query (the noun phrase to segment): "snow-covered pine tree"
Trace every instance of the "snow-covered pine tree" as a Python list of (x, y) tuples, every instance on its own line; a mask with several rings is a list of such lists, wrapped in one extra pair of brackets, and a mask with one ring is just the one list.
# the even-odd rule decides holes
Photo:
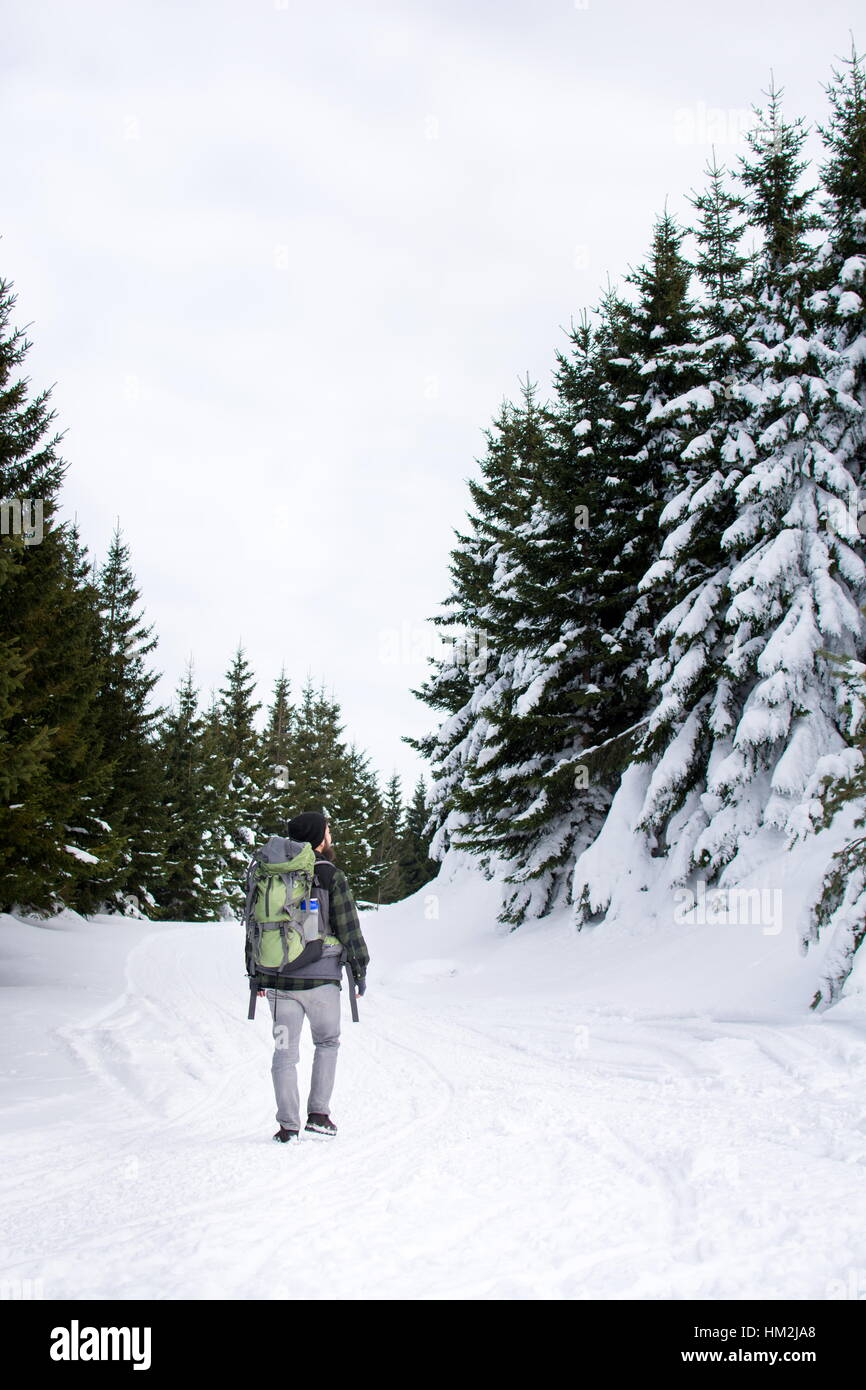
[(501, 674), (495, 636), (484, 627), (490, 593), (505, 571), (515, 529), (529, 512), (532, 481), (526, 474), (514, 441), (521, 428), (518, 410), (505, 400), (485, 434), (486, 452), (479, 462), (481, 478), (467, 480), (474, 511), (468, 515), (469, 532), (457, 532), (449, 566), (452, 588), (442, 607), (448, 611), (431, 619), (432, 624), (450, 629), (443, 657), (430, 658), (431, 674), (414, 695), (446, 716), (434, 731), (422, 739), (404, 739), (431, 762), (432, 784), (424, 834), (430, 837), (430, 855), (439, 862), (463, 829), (472, 830), (466, 815), (456, 807), (456, 799), (467, 771), (482, 750), (487, 731), (486, 704), (495, 699)]
[(849, 746), (839, 753), (822, 756), (816, 765), (809, 788), (814, 799), (813, 817), (816, 828), (827, 829), (841, 813), (847, 813), (850, 837), (832, 857), (825, 873), (820, 897), (813, 908), (806, 937), (807, 946), (829, 935), (830, 945), (823, 964), (824, 977), (810, 1004), (813, 1009), (825, 1009), (837, 1001), (852, 970), (856, 953), (866, 938), (866, 664), (849, 657), (831, 659), (848, 697)]
[(764, 234), (754, 274), (758, 313), (749, 333), (756, 364), (754, 408), (747, 424), (756, 452), (736, 490), (741, 513), (722, 539), (735, 562), (729, 581), (732, 600), (726, 620), (732, 637), (726, 658), (729, 686), (721, 690), (713, 725), (719, 741), (708, 772), (707, 826), (696, 843), (696, 863), (715, 872), (731, 859), (743, 837), (764, 828), (796, 834), (808, 809), (801, 804), (816, 758), (844, 746), (847, 696), (833, 665), (823, 660), (823, 650), (855, 657), (863, 644), (863, 619), (858, 607), (866, 593), (866, 565), (838, 528), (839, 506), (850, 498), (854, 481), (839, 451), (857, 406), (838, 386), (840, 356), (826, 340), (814, 302), (816, 254), (807, 236), (818, 225), (809, 190), (797, 189), (805, 164), (799, 156), (806, 133), (801, 119), (787, 124), (781, 116), (781, 94), (771, 85), (767, 112), (748, 139), (754, 158), (740, 161), (749, 218)]
[(507, 896), (499, 919), (513, 925), (568, 901), (575, 859), (597, 833), (631, 741), (626, 731), (646, 711), (645, 666), (651, 639), (652, 605), (636, 588), (649, 558), (657, 552), (657, 517), (670, 484), (681, 428), (667, 419), (663, 407), (695, 382), (694, 368), (685, 350), (693, 310), (688, 297), (690, 269), (680, 250), (683, 234), (666, 211), (656, 222), (649, 262), (626, 277), (637, 291), (634, 305), (609, 291), (602, 303), (597, 341), (586, 318), (572, 336), (572, 359), (558, 358), (559, 415), (556, 421), (525, 398), (521, 447), (533, 462), (534, 496), (530, 511), (515, 525), (506, 584), (493, 584), (486, 618), (503, 653), (496, 699), (488, 708), (488, 731), (483, 754), (470, 766), (456, 800), (472, 821), (471, 843), (498, 854), (507, 865)]
[(651, 253), (646, 264), (624, 277), (637, 293), (637, 305), (620, 323), (618, 349), (624, 372), (614, 407), (630, 413), (635, 446), (621, 450), (618, 470), (620, 478), (612, 506), (635, 505), (635, 521), (624, 541), (619, 592), (627, 607), (616, 637), (630, 659), (618, 678), (619, 689), (645, 717), (650, 709), (646, 667), (655, 650), (655, 627), (662, 610), (658, 594), (642, 589), (639, 581), (660, 553), (659, 519), (665, 506), (678, 493), (682, 476), (680, 456), (692, 419), (693, 402), (701, 391), (701, 375), (694, 359), (695, 306), (689, 294), (693, 268), (681, 251), (685, 232), (666, 209), (654, 225)]
[[(511, 692), (520, 679), (527, 655), (535, 650), (540, 619), (538, 608), (548, 600), (544, 590), (527, 592), (527, 553), (535, 544), (540, 518), (542, 480), (550, 471), (552, 460), (550, 411), (537, 400), (535, 384), (523, 382), (521, 403), (510, 408), (507, 425), (501, 424), (497, 462), (502, 465), (501, 445), (507, 444), (510, 472), (519, 484), (511, 487), (493, 512), (489, 496), (477, 491), (474, 498), (488, 506), (484, 519), (488, 540), (487, 560), (494, 559), (487, 590), (477, 605), (476, 621), (485, 635), (487, 661), (495, 653), (495, 663), (477, 688), (470, 702), (473, 713), (471, 754), (466, 747), (463, 775), (452, 791), (452, 803), (461, 820), (461, 828), (452, 832), (451, 840), (459, 848), (469, 850), (490, 869), (497, 859), (509, 860), (513, 843), (524, 846), (522, 827), (514, 824), (515, 797), (538, 768), (532, 719), (522, 721), (513, 715)], [(573, 514), (569, 533), (574, 534)]]
[(109, 878), (103, 873), (93, 885), (94, 904), (109, 910), (126, 908), (130, 902), (145, 913), (156, 904), (150, 886), (160, 875), (163, 787), (154, 731), (164, 711), (152, 707), (151, 696), (160, 675), (148, 669), (147, 658), (157, 645), (152, 626), (146, 626), (139, 608), (140, 594), (131, 568), (128, 548), (117, 526), (98, 578), (100, 617), (98, 652), (100, 680), (93, 712), (110, 765), (110, 779), (99, 813), (122, 845), (121, 856)]
[[(500, 826), (500, 851), (509, 862), (501, 920), (514, 926), (567, 900), (575, 854), (596, 835), (611, 797), (606, 763), (616, 759), (615, 737), (626, 729), (633, 713), (619, 683), (624, 651), (614, 637), (626, 612), (616, 571), (628, 540), (629, 512), (616, 503), (619, 467), (610, 463), (624, 437), (618, 430), (610, 387), (610, 363), (618, 357), (619, 328), (628, 311), (624, 303), (608, 288), (593, 326), (586, 312), (570, 333), (570, 351), (556, 351), (555, 402), (538, 443), (539, 462), (536, 503), (521, 530), (521, 565), (512, 589), (513, 623), (521, 619), (521, 649), (515, 653), (495, 714), (495, 727), (511, 769), (499, 772), (506, 811)], [(628, 443), (634, 444), (628, 417)]]
[[(577, 705), (582, 721), (570, 724), (576, 751), (557, 755), (561, 793), (556, 824), (567, 830), (567, 856), (557, 867), (558, 886), (551, 903), (569, 901), (576, 857), (594, 839), (642, 729), (648, 707), (646, 673), (659, 601), (638, 588), (646, 564), (658, 554), (658, 516), (676, 486), (677, 462), (685, 421), (670, 410), (671, 402), (689, 397), (698, 380), (690, 348), (694, 310), (689, 295), (691, 268), (681, 249), (684, 233), (666, 209), (656, 220), (648, 262), (625, 277), (636, 294), (634, 304), (609, 288), (603, 300), (591, 359), (586, 349), (571, 365), (561, 358), (558, 376), (560, 435), (592, 518), (573, 587), (562, 591), (572, 610), (561, 615), (561, 642), (552, 649), (555, 678), (546, 686), (548, 727), (555, 732), (557, 712)], [(570, 790), (564, 777), (574, 759), (581, 779)]]
[[(864, 272), (866, 268), (866, 73), (852, 40), (851, 53), (826, 89), (831, 105), (830, 119), (820, 130), (827, 158), (821, 168), (823, 192), (822, 207), (826, 237), (817, 261), (818, 290), (813, 297), (825, 338), (840, 355), (840, 368), (834, 379), (843, 401), (836, 422), (840, 437), (836, 447), (836, 458), (846, 467), (855, 486), (846, 508), (839, 506), (838, 530), (861, 556), (866, 519), (863, 488), (866, 477), (866, 316), (864, 312)], [(848, 697), (846, 730), (850, 747), (818, 759), (810, 787), (817, 805), (810, 818), (819, 827), (827, 827), (839, 813), (848, 812), (852, 835), (829, 863), (820, 897), (813, 910), (806, 944), (830, 936), (824, 981), (812, 1001), (813, 1007), (825, 1008), (838, 1000), (866, 934), (866, 835), (861, 833), (866, 825), (866, 666), (851, 656), (834, 661)], [(860, 414), (850, 409), (852, 399), (860, 408)]]
[[(753, 157), (740, 160), (748, 220), (763, 234), (752, 272), (756, 313), (745, 334), (753, 359), (733, 389), (750, 407), (729, 461), (743, 460), (743, 476), (735, 487), (737, 516), (721, 535), (730, 570), (722, 576), (723, 589), (695, 615), (701, 623), (713, 624), (713, 604), (722, 619), (724, 654), (709, 709), (690, 714), (666, 749), (662, 777), (650, 788), (662, 813), (678, 767), (689, 760), (694, 724), (700, 716), (713, 739), (701, 756), (706, 790), (696, 790), (668, 832), (668, 842), (676, 841), (679, 874), (693, 867), (712, 878), (720, 874), (747, 838), (764, 833), (777, 845), (808, 821), (808, 783), (817, 758), (845, 746), (845, 691), (823, 651), (852, 656), (863, 642), (859, 606), (866, 582), (866, 567), (835, 525), (840, 502), (849, 496), (853, 479), (836, 451), (847, 427), (848, 404), (836, 385), (840, 358), (823, 338), (812, 301), (816, 256), (807, 234), (817, 226), (810, 191), (798, 188), (805, 165), (799, 158), (805, 134), (801, 121), (783, 121), (779, 92), (771, 85), (768, 107), (747, 137)], [(688, 676), (698, 661), (685, 650), (686, 673), (669, 681), (688, 693)]]
[[(866, 75), (863, 56), (858, 55), (852, 39), (851, 56), (843, 60), (846, 70), (833, 72), (833, 79), (826, 88), (832, 110), (826, 126), (819, 126), (827, 158), (820, 168), (823, 190), (822, 213), (826, 236), (816, 267), (819, 288), (812, 300), (823, 323), (824, 338), (840, 353), (840, 369), (836, 381), (837, 389), (866, 411)], [(866, 430), (862, 414), (852, 413), (846, 399), (839, 423), (842, 427), (836, 452), (858, 486), (858, 493), (849, 503), (850, 518), (840, 517), (840, 527), (856, 546), (866, 534), (866, 499), (862, 496), (866, 474)], [(859, 530), (849, 523), (859, 523)]]
[[(755, 449), (744, 423), (751, 410), (747, 392), (739, 387), (753, 363), (744, 332), (754, 317), (746, 259), (740, 249), (743, 234), (742, 199), (729, 189), (713, 152), (706, 189), (691, 200), (699, 216), (694, 229), (698, 252), (695, 264), (702, 292), (690, 356), (700, 384), (669, 403), (665, 412), (678, 420), (685, 444), (671, 470), (676, 493), (660, 515), (663, 538), (660, 556), (641, 581), (641, 589), (654, 595), (656, 611), (664, 614), (655, 631), (655, 655), (649, 666), (649, 684), (653, 706), (636, 759), (654, 764), (640, 815), (640, 828), (648, 837), (654, 853), (671, 853), (674, 882), (691, 871), (690, 854), (696, 837), (704, 827), (699, 802), (713, 739), (711, 724), (717, 695), (723, 686), (730, 561), (720, 539), (737, 517), (735, 490)], [(695, 819), (678, 820), (675, 846), (666, 839), (670, 821), (691, 795)]]

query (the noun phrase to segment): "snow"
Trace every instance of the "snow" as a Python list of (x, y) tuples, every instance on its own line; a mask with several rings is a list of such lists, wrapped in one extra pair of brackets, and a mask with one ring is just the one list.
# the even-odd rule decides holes
[(64, 850), (78, 860), (95, 864), (99, 862), (98, 857), (91, 854), (73, 845), (64, 845)]
[(523, 717), (534, 709), (544, 692), (546, 686), (555, 673), (556, 668), (549, 668), (540, 672), (515, 702), (515, 712), (518, 717)]
[[(502, 886), (450, 851), (437, 878), (405, 902), (362, 915), (372, 961), (355, 1026), (344, 991), (341, 1047), (332, 1109), (339, 1136), (276, 1147), (269, 1014), (264, 1000), (250, 1023), (237, 923), (167, 924), (67, 914), (41, 922), (0, 917), (4, 1059), (3, 1278), (41, 1278), (45, 1298), (291, 1298), (318, 1286), (337, 1299), (826, 1298), (833, 1282), (862, 1266), (866, 1135), (866, 969), (854, 970), (838, 1005), (818, 1015), (808, 1009), (830, 942), (803, 956), (797, 945), (802, 905), (814, 890), (819, 856), (812, 842), (783, 861), (762, 851), (746, 888), (774, 890), (785, 865), (783, 929), (772, 933), (749, 921), (684, 922), (672, 892), (659, 885), (664, 863), (647, 858), (643, 874), (617, 883), (607, 922), (576, 932), (568, 909), (509, 934), (495, 923)], [(626, 790), (627, 813), (610, 816), (597, 854), (618, 855), (647, 785), (645, 769), (635, 769)], [(313, 1050), (306, 1027), (301, 1046), (302, 1097)], [(283, 1189), (287, 1209), (264, 1207)]]

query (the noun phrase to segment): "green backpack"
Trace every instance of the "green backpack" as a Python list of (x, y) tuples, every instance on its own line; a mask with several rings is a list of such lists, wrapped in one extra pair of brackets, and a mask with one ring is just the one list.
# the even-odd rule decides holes
[(324, 932), (323, 914), (310, 911), (310, 899), (314, 897), (315, 855), (311, 844), (275, 836), (255, 852), (248, 867), (244, 919), (246, 931), (246, 959), (248, 975), (278, 976), (291, 963), (307, 964), (321, 956), (323, 945), (331, 940)]

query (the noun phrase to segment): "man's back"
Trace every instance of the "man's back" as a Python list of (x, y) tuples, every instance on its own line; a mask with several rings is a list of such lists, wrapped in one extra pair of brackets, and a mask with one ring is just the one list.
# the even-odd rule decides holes
[(340, 983), (343, 962), (348, 964), (355, 983), (363, 989), (369, 957), (357, 910), (345, 873), (332, 860), (316, 857), (315, 884), (319, 890), (319, 904), (325, 935), (322, 956), (292, 974), (280, 975), (270, 982), (277, 989), (300, 989), (314, 987), (326, 983)]

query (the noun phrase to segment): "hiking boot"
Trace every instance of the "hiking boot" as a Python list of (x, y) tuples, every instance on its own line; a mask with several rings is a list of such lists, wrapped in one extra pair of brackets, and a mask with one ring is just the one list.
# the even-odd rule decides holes
[(326, 1114), (310, 1113), (304, 1130), (327, 1135), (335, 1135), (337, 1131), (337, 1127)]
[(285, 1128), (280, 1125), (278, 1132), (273, 1135), (273, 1141), (285, 1143), (290, 1140), (298, 1138), (298, 1131)]

